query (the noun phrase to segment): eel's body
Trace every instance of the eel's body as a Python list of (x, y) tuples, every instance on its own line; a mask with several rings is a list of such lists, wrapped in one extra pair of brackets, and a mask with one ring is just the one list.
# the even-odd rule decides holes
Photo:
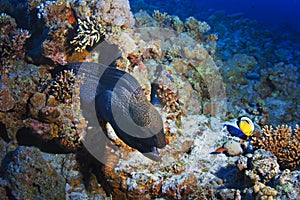
[(136, 149), (152, 160), (159, 161), (161, 158), (156, 148), (162, 148), (166, 145), (166, 141), (164, 132), (162, 119), (160, 115), (151, 103), (147, 99), (141, 87), (135, 78), (129, 74), (125, 72), (112, 67), (107, 67), (101, 64), (91, 63), (71, 63), (64, 67), (64, 69), (73, 69), (76, 73), (80, 72), (85, 74), (85, 79), (80, 91), (81, 93), (81, 101), (84, 101), (86, 105), (91, 106), (91, 103), (94, 103), (96, 115), (105, 122), (109, 122), (120, 139), (130, 146)]

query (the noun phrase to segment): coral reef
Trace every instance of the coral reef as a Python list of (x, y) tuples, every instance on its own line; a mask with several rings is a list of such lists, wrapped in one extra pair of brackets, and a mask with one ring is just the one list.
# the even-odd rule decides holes
[[(90, 50), (107, 36), (109, 40), (115, 36), (118, 38), (118, 34), (123, 30), (132, 28), (134, 24), (134, 20), (127, 0), (103, 1), (75, 1), (62, 0), (58, 1), (52, 1), (40, 2), (36, 7), (38, 10), (38, 17), (42, 19), (48, 31), (48, 37), (43, 41), (42, 48), (42, 52), (44, 56), (51, 59), (55, 64), (57, 63), (63, 65), (70, 61), (84, 60), (84, 58), (88, 56)], [(38, 4), (36, 3), (31, 3), (31, 6)], [(82, 52), (86, 56), (81, 56)], [(86, 53), (87, 47), (89, 51)]]
[(5, 127), (10, 140), (16, 141), (16, 136), (21, 128), (29, 128), (33, 133), (46, 140), (54, 139), (67, 148), (73, 148), (79, 145), (79, 135), (84, 132), (87, 123), (82, 116), (80, 108), (79, 89), (81, 82), (81, 78), (77, 76), (71, 71), (67, 71), (50, 80), (51, 76), (47, 70), (47, 68), (43, 68), (31, 65), (28, 65), (13, 69), (19, 76), (1, 77), (1, 98), (0, 103), (1, 107), (0, 118)]
[(141, 11), (135, 14), (136, 22), (136, 26), (140, 28), (143, 27), (154, 27), (152, 26), (158, 27), (172, 29), (176, 31), (177, 33), (181, 33), (185, 32), (186, 33), (191, 37), (198, 42), (207, 43), (212, 41), (216, 41), (218, 37), (214, 34), (210, 34), (206, 35), (205, 34), (210, 31), (211, 28), (206, 21), (199, 21), (195, 18), (193, 17), (189, 17), (184, 21), (186, 22), (181, 21), (179, 17), (177, 16), (173, 16), (169, 15), (166, 12), (162, 13), (158, 10), (154, 10), (152, 17), (150, 15), (143, 11)]
[[(264, 100), (265, 107), (268, 109), (269, 117), (270, 121), (266, 124), (270, 124), (276, 126), (279, 124), (286, 124), (290, 126), (294, 126), (295, 123), (298, 123), (297, 118), (298, 120), (300, 116), (299, 116), (298, 112), (295, 112), (295, 109), (298, 109), (297, 103), (298, 104), (296, 99), (292, 101), (290, 100), (286, 101), (284, 97), (276, 97), (275, 99), (271, 97), (269, 97)], [(263, 124), (263, 125), (267, 125), (265, 124)]]
[[(0, 113), (0, 121), (5, 125), (6, 129), (9, 139), (14, 140), (18, 131), (24, 126), (23, 120), (27, 113), (27, 104), (30, 97), (41, 88), (41, 83), (49, 80), (50, 76), (49, 72), (44, 68), (39, 67), (32, 65), (20, 65), (22, 64), (12, 67), (13, 74), (12, 72), (9, 77), (3, 76), (1, 78), (1, 97), (2, 97), (1, 101), (2, 109)], [(9, 109), (9, 112), (5, 112), (5, 110)], [(3, 102), (9, 100), (11, 102)], [(18, 76), (15, 75), (18, 74)]]
[(57, 76), (56, 76), (54, 80), (50, 81), (49, 82), (43, 90), (44, 93), (48, 95), (53, 95), (55, 98), (57, 100), (64, 103), (71, 101), (74, 96), (78, 95), (79, 91), (78, 92), (80, 83), (81, 84), (83, 76), (76, 76), (73, 70), (66, 70), (62, 72)]
[(177, 98), (176, 94), (165, 85), (160, 84), (158, 87), (156, 93), (157, 91), (158, 98), (162, 104), (163, 108), (165, 112), (165, 118), (166, 118), (164, 126), (165, 126), (165, 132), (167, 137), (176, 135), (176, 130), (170, 128), (174, 126), (173, 123), (179, 128), (181, 124), (181, 121), (182, 111), (180, 107), (179, 101)]
[(100, 17), (99, 21), (102, 21), (103, 25), (108, 26), (108, 25), (112, 26), (121, 27), (122, 29), (131, 28), (133, 27), (135, 22), (132, 13), (130, 12), (130, 8), (129, 1), (127, 0), (115, 0), (111, 1), (109, 0), (105, 0), (103, 1), (98, 1), (96, 5), (97, 10), (96, 8), (94, 15)]
[[(255, 89), (256, 89), (259, 94), (263, 97), (280, 95), (284, 96), (288, 99), (293, 99), (297, 96), (298, 96), (300, 92), (297, 84), (298, 84), (297, 67), (291, 64), (285, 64), (282, 62), (275, 64), (272, 68), (262, 69), (261, 72), (262, 77), (263, 77), (259, 85), (257, 85)], [(259, 89), (263, 87), (264, 89), (262, 90)]]
[(254, 151), (253, 157), (251, 159), (250, 169), (245, 170), (245, 175), (250, 178), (250, 180), (254, 183), (261, 182), (265, 184), (266, 183), (270, 182), (272, 178), (276, 176), (280, 171), (276, 156), (267, 150), (261, 149)]
[(30, 36), (29, 31), (18, 28), (14, 18), (4, 13), (1, 13), (0, 18), (0, 27), (1, 25), (0, 34), (1, 34), (0, 41), (0, 62), (1, 66), (0, 71), (1, 74), (9, 74), (13, 67), (11, 67), (17, 65), (18, 60), (19, 61), (23, 62), (23, 60), (25, 56), (25, 50), (24, 46), (25, 42)]
[[(0, 65), (0, 161), (2, 167), (0, 177), (0, 196), (4, 198), (45, 198), (88, 199), (119, 198), (128, 199), (152, 199), (156, 198), (173, 199), (299, 199), (299, 126), (293, 133), (288, 126), (279, 126), (276, 130), (267, 125), (261, 130), (264, 124), (296, 123), (299, 117), (299, 52), (293, 49), (297, 43), (280, 41), (269, 32), (263, 30), (252, 21), (244, 18), (241, 14), (227, 15), (221, 12), (213, 13), (204, 22), (200, 12), (189, 18), (187, 10), (182, 11), (185, 15), (177, 16), (158, 11), (159, 7), (149, 6), (148, 10), (152, 15), (142, 11), (132, 16), (128, 0), (63, 0), (55, 1), (31, 0), (24, 4), (20, 1), (14, 4), (8, 1), (0, 1), (5, 12), (0, 15)], [(110, 142), (104, 147), (107, 152), (107, 166), (103, 165), (88, 153), (81, 143), (81, 136), (90, 132), (80, 106), (79, 91), (83, 78), (72, 71), (64, 71), (54, 76), (48, 71), (70, 62), (83, 61), (102, 62), (101, 58), (113, 56), (111, 62), (134, 76), (139, 82), (148, 98), (152, 100), (163, 119), (168, 145), (159, 152), (163, 161), (155, 163), (127, 145), (117, 137), (109, 124), (105, 125)], [(221, 129), (223, 121), (246, 115), (254, 121), (256, 130), (254, 137), (247, 141), (235, 140)], [(100, 47), (103, 40), (118, 47), (117, 57), (105, 52)], [(45, 56), (48, 60), (39, 62), (24, 55), (29, 49), (37, 53), (36, 57)], [(213, 150), (224, 145), (228, 154), (212, 154)], [(15, 13), (21, 9), (27, 15), (25, 20)], [(247, 151), (245, 144), (251, 146), (251, 141), (256, 151)], [(29, 29), (35, 38), (30, 38), (29, 32), (18, 27)], [(171, 6), (185, 2), (172, 0)], [(15, 12), (12, 5), (19, 5)], [(140, 6), (147, 2), (140, 0)], [(31, 28), (25, 23), (33, 23)], [(18, 145), (37, 146), (24, 147)]]
[(64, 51), (64, 44), (65, 40), (63, 39), (64, 37), (63, 35), (59, 35), (57, 32), (52, 40), (45, 40), (42, 45), (43, 51), (43, 55), (46, 57), (51, 59), (55, 63), (59, 64), (64, 65), (67, 63), (67, 59), (66, 55)]
[(72, 28), (73, 24), (77, 21), (74, 18), (74, 14), (71, 8), (71, 3), (68, 1), (64, 0), (61, 0), (57, 1), (52, 1), (40, 2), (40, 4), (35, 8), (39, 8), (38, 17), (43, 18), (44, 21), (47, 28), (52, 32), (53, 32), (60, 29), (66, 28)]
[[(299, 66), (299, 55), (298, 50), (299, 43), (297, 37), (288, 39), (282, 35), (277, 35), (270, 31), (262, 28), (254, 21), (248, 19), (240, 13), (228, 15), (224, 12), (219, 11), (208, 14), (207, 23), (211, 25), (211, 31), (217, 33), (218, 39), (216, 44), (218, 49), (213, 58), (222, 72), (222, 75), (226, 77), (231, 76), (233, 82), (238, 84), (226, 83), (229, 89), (227, 95), (234, 97), (229, 100), (230, 111), (234, 118), (242, 114), (238, 113), (240, 112), (251, 114), (260, 125), (265, 125), (270, 123), (276, 125), (283, 122), (291, 125), (299, 121), (299, 115), (294, 111), (298, 109), (297, 105), (299, 101), (294, 97), (299, 96), (299, 70), (297, 71), (295, 66)], [(234, 74), (234, 70), (231, 71), (230, 65), (226, 66), (227, 62), (232, 59), (235, 54), (244, 54), (255, 59), (257, 64), (249, 69), (245, 70), (241, 77)], [(144, 13), (136, 13), (138, 25), (140, 21), (142, 26), (146, 26), (148, 21), (150, 26), (154, 26), (156, 21)], [(148, 6), (143, 8), (151, 14), (153, 7), (156, 9), (158, 3), (142, 1)], [(260, 104), (259, 101), (263, 103), (264, 112), (260, 112), (258, 107), (259, 115), (252, 113), (257, 109), (253, 105)], [(193, 13), (196, 19), (201, 19), (204, 17), (199, 13)], [(173, 10), (170, 5), (164, 5), (164, 11)], [(279, 103), (284, 106), (282, 110), (277, 108)], [(184, 19), (184, 12), (180, 12), (180, 18)], [(242, 105), (240, 99), (241, 99), (249, 105)], [(277, 116), (278, 111), (286, 114)], [(243, 108), (235, 110), (236, 105)], [(208, 52), (212, 55), (210, 50), (204, 45)], [(284, 95), (285, 91), (289, 91), (289, 95)], [(266, 97), (270, 97), (265, 103), (264, 101)], [(272, 111), (267, 115), (266, 110)], [(250, 112), (248, 113), (247, 108), (254, 107), (250, 108)], [(267, 81), (270, 77), (273, 81)], [(240, 81), (245, 84), (239, 85)], [(281, 101), (276, 102), (275, 98)], [(181, 27), (177, 29), (183, 30)], [(261, 119), (260, 115), (264, 115)], [(224, 66), (226, 69), (222, 70)]]
[(79, 88), (82, 81), (82, 76), (76, 76), (73, 71), (68, 71), (66, 70), (61, 73), (53, 80), (51, 80), (41, 92), (34, 93), (32, 97), (29, 100), (29, 112), (31, 117), (23, 121), (28, 127), (33, 129), (33, 132), (45, 139), (55, 139), (65, 147), (67, 148), (74, 149), (80, 145), (80, 135), (85, 132), (84, 128), (87, 126), (87, 122), (83, 117), (81, 113), (79, 95), (80, 93)]
[[(174, 136), (174, 139), (170, 141), (170, 145), (161, 150), (163, 162), (158, 163), (154, 163), (146, 159), (136, 152), (122, 156), (118, 159), (112, 156), (109, 158), (114, 164), (114, 169), (106, 167), (104, 173), (110, 187), (112, 187), (112, 197), (117, 199), (121, 197), (131, 199), (143, 197), (147, 199), (151, 199), (156, 197), (177, 199), (186, 198), (199, 198), (203, 197), (210, 198), (215, 197), (215, 193), (218, 187), (222, 185), (222, 181), (213, 174), (220, 169), (219, 164), (223, 163), (223, 167), (227, 165), (224, 161), (224, 157), (215, 158), (212, 164), (206, 156), (212, 157), (207, 150), (202, 156), (200, 153), (204, 148), (208, 150), (212, 148), (211, 144), (204, 141), (213, 141), (220, 135), (214, 134), (210, 131), (201, 134), (196, 126), (192, 131), (188, 129), (197, 117), (196, 115), (187, 118), (183, 117), (182, 122), (182, 132)], [(205, 117), (197, 120), (201, 124), (206, 121)]]
[(44, 199), (50, 196), (56, 199), (65, 199), (65, 182), (63, 177), (55, 171), (55, 169), (44, 160), (40, 155), (39, 150), (35, 148), (25, 147), (19, 147), (4, 159), (7, 161), (2, 165), (1, 169), (11, 194), (14, 198), (19, 199), (23, 198), (30, 199), (39, 198)]
[(11, 92), (8, 87), (4, 86), (5, 85), (0, 85), (0, 111), (5, 112), (10, 110), (14, 108), (15, 102)]
[(276, 156), (280, 165), (282, 169), (288, 169), (295, 170), (299, 169), (300, 163), (299, 151), (300, 145), (299, 140), (300, 142), (300, 130), (298, 125), (296, 125), (294, 133), (292, 132), (291, 128), (286, 125), (281, 125), (275, 129), (271, 126), (265, 126), (262, 130), (261, 134), (257, 137), (252, 137), (253, 144), (256, 149), (262, 148), (270, 151)]
[(167, 12), (162, 13), (158, 10), (154, 10), (153, 16), (151, 17), (153, 17), (156, 22), (157, 20), (157, 22), (160, 27), (166, 24), (167, 24), (171, 17), (166, 13)]
[(135, 25), (140, 28), (143, 27), (153, 27), (157, 26), (157, 21), (149, 14), (145, 11), (141, 10), (139, 12), (134, 14), (135, 21)]
[(267, 186), (262, 183), (257, 183), (255, 186), (254, 184), (253, 191), (255, 195), (255, 198), (263, 200), (266, 199), (277, 199), (278, 192), (273, 188), (269, 186)]
[[(227, 96), (230, 100), (227, 106), (228, 111), (227, 116), (229, 119), (237, 117), (243, 115), (251, 116), (254, 122), (262, 126), (267, 125), (270, 121), (270, 115), (269, 110), (270, 104), (268, 104), (260, 94), (255, 91), (256, 85), (256, 80), (250, 80), (247, 75), (248, 73), (256, 67), (258, 63), (256, 58), (252, 56), (245, 54), (234, 54), (233, 57), (223, 64), (223, 65), (220, 69), (224, 81), (226, 85), (226, 92)], [(259, 89), (262, 93), (265, 87), (260, 87)], [(239, 96), (239, 98), (235, 97)]]
[[(222, 72), (222, 74), (224, 77), (224, 81), (228, 83), (231, 83), (235, 85), (243, 85), (247, 84), (246, 75), (248, 71), (253, 69), (257, 64), (257, 62), (255, 58), (251, 56), (249, 56), (245, 54), (236, 54), (231, 58), (233, 59), (228, 60), (226, 64), (221, 68)], [(240, 77), (238, 78), (235, 77)]]
[(0, 194), (2, 199), (9, 199), (8, 195), (9, 197), (9, 195), (6, 188), (7, 188), (7, 182), (5, 180), (1, 179), (0, 180)]
[(76, 23), (75, 15), (71, 7), (71, 2), (64, 0), (58, 1), (47, 1), (44, 3), (41, 2), (37, 7), (39, 10), (38, 17), (42, 18), (45, 24), (45, 27), (49, 30), (48, 34), (50, 37), (50, 39), (47, 39), (43, 42), (42, 47), (43, 55), (48, 58), (49, 58), (56, 63), (63, 65), (67, 63), (66, 47), (68, 39), (67, 38), (69, 33), (69, 29), (73, 29)]
[(247, 199), (251, 198), (264, 199), (274, 199), (283, 198), (294, 199), (298, 199), (299, 193), (299, 179), (297, 178), (299, 175), (299, 171), (291, 171), (287, 169), (280, 171), (276, 156), (273, 155), (272, 152), (263, 149), (255, 150), (253, 155), (248, 154), (245, 156), (240, 156), (236, 163), (236, 165), (243, 174), (245, 182), (249, 182), (247, 188), (241, 193), (243, 197)]
[(188, 18), (187, 18), (184, 24), (185, 29), (191, 36), (193, 38), (196, 40), (200, 41), (204, 39), (203, 38), (202, 34), (207, 32), (211, 29), (207, 22), (201, 22), (194, 18), (195, 17), (190, 17)]
[[(75, 48), (76, 51), (83, 51), (88, 46), (92, 47), (96, 44), (101, 40), (106, 39), (113, 44), (119, 44), (122, 51), (126, 45), (123, 44), (126, 40), (124, 35), (127, 29), (130, 30), (133, 28), (135, 21), (131, 12), (128, 0), (116, 0), (110, 1), (106, 0), (104, 1), (79, 1), (75, 3), (74, 9), (78, 17), (78, 25), (77, 35), (75, 35), (71, 41), (71, 43)], [(126, 54), (124, 52), (124, 57)]]
[(300, 185), (299, 174), (300, 176), (300, 171), (291, 171), (287, 169), (286, 169), (276, 176), (274, 181), (272, 184), (272, 185), (278, 192), (278, 196), (280, 196), (281, 198), (294, 199), (298, 199), (299, 197)]
[[(179, 33), (183, 32), (187, 32), (189, 36), (190, 36), (197, 41), (204, 41), (205, 36), (204, 38), (203, 34), (209, 31), (212, 28), (204, 21), (202, 22), (197, 20), (196, 18), (192, 17), (187, 18), (184, 23), (181, 21), (178, 16), (171, 16), (166, 13), (166, 12), (162, 13), (158, 10), (154, 10), (154, 12), (152, 16), (153, 18), (156, 22), (159, 27), (170, 27)], [(210, 40), (216, 40), (216, 38), (212, 38), (212, 36), (209, 36)], [(144, 23), (138, 22), (136, 23), (140, 24)], [(141, 21), (141, 18), (138, 19)]]
[(176, 31), (179, 33), (184, 31), (185, 27), (183, 22), (182, 22), (178, 16), (172, 16), (170, 20), (170, 23), (171, 25), (175, 30)]

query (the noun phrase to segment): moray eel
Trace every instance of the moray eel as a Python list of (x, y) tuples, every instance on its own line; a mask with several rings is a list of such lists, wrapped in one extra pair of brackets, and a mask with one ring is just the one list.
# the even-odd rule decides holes
[[(79, 68), (84, 69), (85, 79), (86, 81), (90, 81), (90, 83), (85, 83), (86, 87), (80, 89), (81, 96), (89, 106), (89, 102), (94, 102), (96, 113), (99, 118), (105, 122), (109, 122), (117, 135), (121, 140), (131, 147), (138, 150), (147, 157), (155, 161), (160, 161), (161, 157), (157, 149), (158, 148), (162, 148), (166, 146), (166, 138), (164, 132), (162, 119), (159, 113), (147, 99), (141, 87), (136, 79), (131, 75), (121, 70), (116, 69), (116, 68), (94, 63), (71, 63), (61, 68), (63, 69), (71, 69), (78, 73)], [(95, 88), (95, 95), (93, 96), (89, 90), (94, 90), (93, 87)], [(58, 67), (55, 71), (59, 71)]]

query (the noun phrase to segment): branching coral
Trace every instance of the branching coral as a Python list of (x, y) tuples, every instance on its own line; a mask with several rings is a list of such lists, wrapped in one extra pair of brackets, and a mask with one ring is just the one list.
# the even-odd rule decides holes
[(86, 20), (82, 20), (78, 19), (78, 22), (79, 26), (77, 32), (77, 36), (69, 43), (71, 44), (75, 46), (76, 46), (75, 51), (80, 52), (84, 51), (88, 46), (92, 47), (102, 39), (104, 39), (105, 35), (105, 29), (94, 19), (89, 18), (91, 17), (87, 17)]
[[(190, 17), (186, 19), (185, 23), (182, 22), (178, 16), (171, 16), (166, 13), (162, 13), (158, 10), (154, 10), (154, 14), (152, 15), (153, 19), (157, 22), (159, 27), (169, 27), (173, 29), (179, 33), (185, 32), (189, 35), (194, 39), (198, 41), (204, 41), (206, 42), (213, 41), (217, 40), (217, 36), (213, 34), (206, 36), (202, 35), (207, 32), (212, 28), (204, 21), (202, 22), (193, 17)], [(142, 16), (137, 20), (142, 20)], [(137, 21), (138, 25), (141, 22)]]
[(287, 169), (295, 170), (299, 169), (300, 165), (300, 151), (299, 153), (300, 145), (300, 129), (297, 124), (293, 133), (291, 129), (292, 128), (285, 125), (281, 125), (275, 129), (271, 126), (265, 126), (262, 130), (262, 134), (258, 137), (252, 137), (253, 144), (256, 149), (262, 148), (270, 151), (278, 158), (278, 162), (283, 169)]
[(202, 34), (207, 32), (211, 29), (209, 25), (205, 22), (201, 22), (197, 20), (193, 17), (188, 17), (190, 18), (187, 18), (185, 23), (184, 24), (185, 29), (189, 34), (190, 36), (196, 40), (200, 41), (204, 39)]
[(157, 90), (158, 96), (161, 101), (165, 107), (167, 113), (171, 113), (175, 114), (177, 111), (177, 116), (173, 116), (176, 118), (174, 118), (170, 116), (169, 118), (173, 120), (178, 120), (180, 121), (181, 114), (180, 110), (180, 106), (179, 101), (177, 98), (175, 93), (171, 90), (165, 86), (161, 84), (160, 84), (158, 89)]
[[(131, 39), (126, 31), (130, 31), (132, 29), (135, 22), (132, 13), (130, 12), (130, 8), (128, 0), (116, 0), (110, 1), (106, 0), (102, 1), (98, 0), (91, 0), (89, 1), (76, 1), (73, 8), (76, 14), (78, 23), (78, 27), (76, 35), (71, 39), (70, 43), (74, 48), (76, 52), (80, 52), (90, 51), (89, 47), (93, 47), (102, 40), (106, 39), (112, 44), (117, 44), (122, 52), (124, 56), (133, 50), (131, 48), (130, 51), (125, 50), (132, 46), (130, 43), (133, 43)], [(128, 43), (124, 43), (126, 40)]]
[(181, 50), (179, 46), (172, 46), (171, 48), (166, 51), (166, 55), (165, 56), (168, 61), (172, 61), (176, 58), (180, 58), (181, 57), (180, 53), (180, 49)]
[(62, 65), (66, 64), (66, 43), (69, 32), (67, 31), (76, 25), (76, 19), (74, 14), (71, 8), (70, 2), (65, 0), (61, 0), (56, 2), (50, 1), (45, 2), (47, 3), (42, 3), (37, 7), (39, 10), (38, 16), (43, 18), (45, 25), (49, 30), (48, 34), (51, 38), (44, 41), (42, 45), (43, 53), (44, 56), (51, 59), (53, 61)]
[(178, 16), (174, 16), (174, 17), (172, 16), (170, 20), (171, 25), (178, 33), (183, 32), (185, 27), (184, 28), (184, 23), (182, 22)]
[(184, 24), (185, 27), (187, 31), (192, 31), (204, 33), (210, 30), (210, 26), (205, 22), (200, 22), (196, 19), (194, 17), (191, 17), (187, 18), (185, 23)]
[(205, 39), (206, 42), (209, 42), (218, 40), (218, 36), (215, 34), (210, 34), (206, 36)]
[(55, 37), (51, 40), (45, 40), (42, 45), (43, 49), (43, 55), (48, 58), (49, 58), (56, 63), (63, 65), (64, 65), (67, 63), (65, 51), (64, 44), (65, 41), (64, 36), (60, 37), (58, 36), (59, 34), (57, 33), (59, 32), (55, 33)]
[(166, 13), (167, 12), (162, 13), (158, 10), (154, 10), (153, 18), (157, 21), (159, 26), (164, 26), (162, 25), (168, 24), (171, 18), (171, 16)]
[(74, 9), (77, 15), (81, 20), (86, 19), (89, 17), (93, 17), (97, 23), (102, 25), (108, 32), (112, 33), (114, 30), (119, 29), (123, 30), (129, 28), (133, 28), (135, 21), (131, 12), (130, 11), (130, 6), (128, 0), (91, 0), (83, 1), (75, 1), (74, 5)]
[(78, 89), (78, 84), (80, 84), (81, 79), (77, 77), (73, 71), (68, 71), (66, 70), (56, 77), (55, 80), (51, 81), (50, 84), (48, 84), (44, 91), (47, 95), (52, 95), (58, 100), (64, 102), (70, 101), (75, 93), (75, 89)]
[(22, 60), (25, 56), (25, 51), (24, 46), (26, 39), (30, 37), (29, 31), (21, 29), (18, 29), (16, 24), (15, 19), (9, 16), (4, 13), (3, 12), (0, 16), (0, 64), (2, 65), (0, 69), (1, 74), (10, 72), (12, 66), (15, 65), (18, 60)]

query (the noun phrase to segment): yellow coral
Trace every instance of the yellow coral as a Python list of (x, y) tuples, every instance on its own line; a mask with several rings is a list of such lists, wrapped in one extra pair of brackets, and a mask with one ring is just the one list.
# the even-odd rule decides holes
[(78, 25), (79, 23), (78, 31), (77, 29), (78, 35), (69, 43), (76, 46), (75, 51), (80, 52), (84, 51), (88, 46), (92, 47), (102, 39), (104, 39), (105, 35), (105, 30), (100, 23), (99, 23), (94, 19), (88, 17), (84, 20), (82, 20), (78, 19)]
[(273, 188), (269, 186), (267, 186), (262, 183), (258, 182), (255, 186), (254, 184), (254, 192), (257, 200), (258, 199), (265, 200), (263, 199), (269, 200), (276, 199), (278, 192)]
[(252, 141), (253, 141), (254, 148), (258, 149), (262, 148), (272, 152), (278, 159), (278, 163), (280, 164), (281, 168), (285, 169), (287, 168), (293, 170), (299, 169), (300, 163), (300, 151), (299, 153), (300, 145), (300, 129), (297, 124), (293, 133), (291, 129), (292, 128), (285, 125), (281, 125), (275, 129), (271, 126), (265, 126), (262, 131), (261, 135), (258, 137), (253, 137)]

